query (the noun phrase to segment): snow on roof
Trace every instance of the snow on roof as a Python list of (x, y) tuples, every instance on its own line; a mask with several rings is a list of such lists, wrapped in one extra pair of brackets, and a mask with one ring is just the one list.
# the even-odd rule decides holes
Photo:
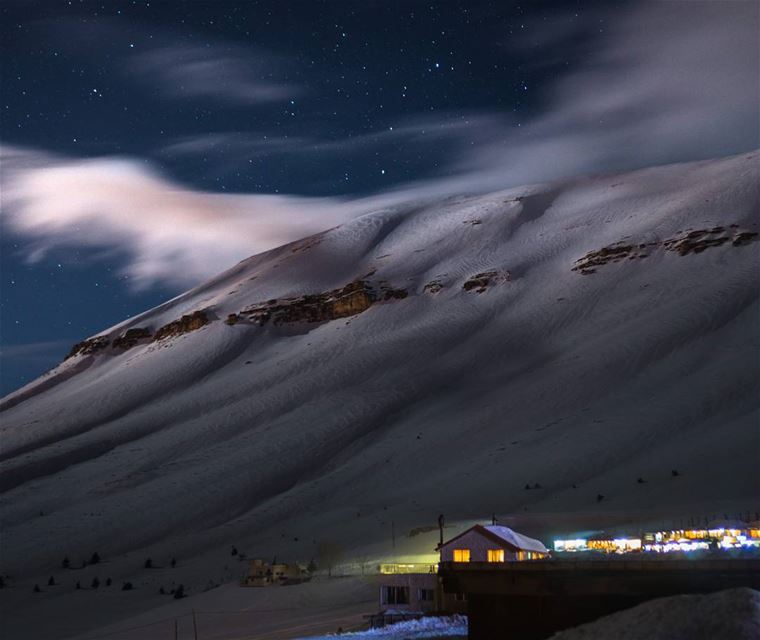
[(486, 525), (485, 529), (518, 549), (526, 551), (533, 551), (543, 553), (548, 553), (548, 549), (539, 541), (520, 534), (505, 526), (497, 525)]

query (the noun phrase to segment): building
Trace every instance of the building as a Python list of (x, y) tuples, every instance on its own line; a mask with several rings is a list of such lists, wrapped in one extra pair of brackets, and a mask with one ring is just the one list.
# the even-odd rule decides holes
[(248, 573), (243, 579), (242, 586), (266, 586), (296, 584), (308, 580), (310, 576), (298, 564), (274, 563), (269, 563), (259, 558), (250, 561)]
[(439, 546), (440, 558), (441, 562), (486, 562), (497, 563), (532, 560), (548, 557), (549, 552), (542, 542), (520, 534), (505, 526), (497, 525), (476, 525)]

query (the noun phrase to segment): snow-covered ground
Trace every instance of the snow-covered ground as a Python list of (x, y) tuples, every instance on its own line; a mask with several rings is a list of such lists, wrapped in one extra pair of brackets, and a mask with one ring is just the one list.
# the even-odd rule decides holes
[[(325, 548), (339, 549), (339, 561), (364, 564), (385, 558), (433, 556), (437, 514), (445, 513), (452, 535), (467, 523), (499, 513), (500, 521), (546, 542), (570, 523), (588, 526), (757, 510), (760, 383), (758, 341), (760, 243), (739, 236), (758, 232), (760, 171), (757, 152), (713, 161), (677, 165), (432, 202), (416, 202), (376, 212), (316, 236), (245, 260), (214, 280), (101, 334), (110, 341), (130, 328), (156, 329), (198, 310), (211, 320), (199, 329), (158, 342), (144, 340), (124, 353), (111, 348), (73, 358), (0, 403), (0, 481), (3, 524), (2, 572), (13, 587), (0, 592), (7, 638), (61, 636), (35, 630), (52, 617), (79, 621), (78, 633), (94, 625), (87, 599), (73, 584), (111, 576), (115, 587), (128, 579), (140, 588), (111, 594), (123, 618), (163, 604), (157, 587), (182, 583), (193, 597), (209, 585), (236, 579), (246, 568), (228, 553), (232, 543), (249, 555), (307, 561)], [(264, 301), (337, 289), (357, 279), (408, 291), (407, 298), (378, 302), (354, 317), (312, 324), (225, 324), (227, 316)], [(573, 269), (585, 255), (617, 242), (630, 249), (607, 251), (590, 275)], [(715, 245), (681, 255), (674, 247), (698, 229)], [(61, 571), (64, 555), (77, 567), (96, 550), (104, 559), (100, 565)], [(143, 570), (147, 556), (164, 569)], [(175, 571), (165, 568), (173, 555), (180, 560)], [(51, 574), (61, 585), (44, 588)]]
[(400, 622), (380, 628), (371, 629), (364, 631), (305, 637), (299, 640), (330, 640), (338, 637), (353, 640), (416, 640), (426, 638), (453, 638), (457, 637), (466, 638), (467, 634), (467, 616), (455, 615), (447, 617), (429, 617), (416, 620)]
[(751, 640), (760, 639), (760, 592), (749, 589), (732, 589), (706, 595), (683, 595), (659, 599), (644, 603), (636, 607), (604, 617), (597, 621), (555, 634), (550, 640)]

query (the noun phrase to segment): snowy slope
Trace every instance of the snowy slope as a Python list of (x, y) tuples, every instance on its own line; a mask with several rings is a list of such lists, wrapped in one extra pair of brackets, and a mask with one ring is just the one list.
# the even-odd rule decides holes
[(613, 638), (617, 640), (716, 640), (725, 638), (735, 640), (752, 640), (760, 637), (760, 592), (750, 589), (743, 588), (728, 590), (706, 595), (683, 595), (657, 599), (627, 610), (604, 617), (597, 621), (555, 634), (550, 640), (607, 640)]
[[(128, 575), (136, 561), (117, 560), (161, 553), (198, 557), (235, 543), (262, 553), (309, 559), (326, 539), (350, 550), (370, 546), (413, 527), (434, 525), (438, 512), (453, 520), (529, 510), (579, 512), (709, 509), (728, 500), (740, 510), (757, 509), (759, 432), (758, 279), (759, 155), (754, 153), (735, 157), (409, 205), (372, 213), (303, 241), (249, 258), (206, 284), (101, 334), (108, 347), (70, 358), (37, 381), (5, 398), (0, 406), (2, 456), (3, 572), (19, 576), (47, 576), (64, 555), (85, 559), (95, 550), (113, 559), (112, 571)], [(223, 319), (265, 302), (338, 290), (361, 278), (375, 299), (389, 288), (408, 295), (375, 300), (359, 314), (324, 322), (257, 323), (244, 316), (234, 325)], [(209, 320), (199, 328), (157, 341), (148, 336), (124, 352), (109, 345), (131, 327), (150, 333), (198, 310)], [(542, 489), (524, 491), (525, 484), (538, 482)]]

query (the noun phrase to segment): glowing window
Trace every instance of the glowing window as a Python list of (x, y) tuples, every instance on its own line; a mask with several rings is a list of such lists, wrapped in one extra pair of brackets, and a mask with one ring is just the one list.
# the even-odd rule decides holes
[(488, 549), (487, 554), (488, 562), (504, 562), (505, 556), (503, 549)]
[(470, 549), (454, 549), (453, 554), (454, 562), (470, 562)]

